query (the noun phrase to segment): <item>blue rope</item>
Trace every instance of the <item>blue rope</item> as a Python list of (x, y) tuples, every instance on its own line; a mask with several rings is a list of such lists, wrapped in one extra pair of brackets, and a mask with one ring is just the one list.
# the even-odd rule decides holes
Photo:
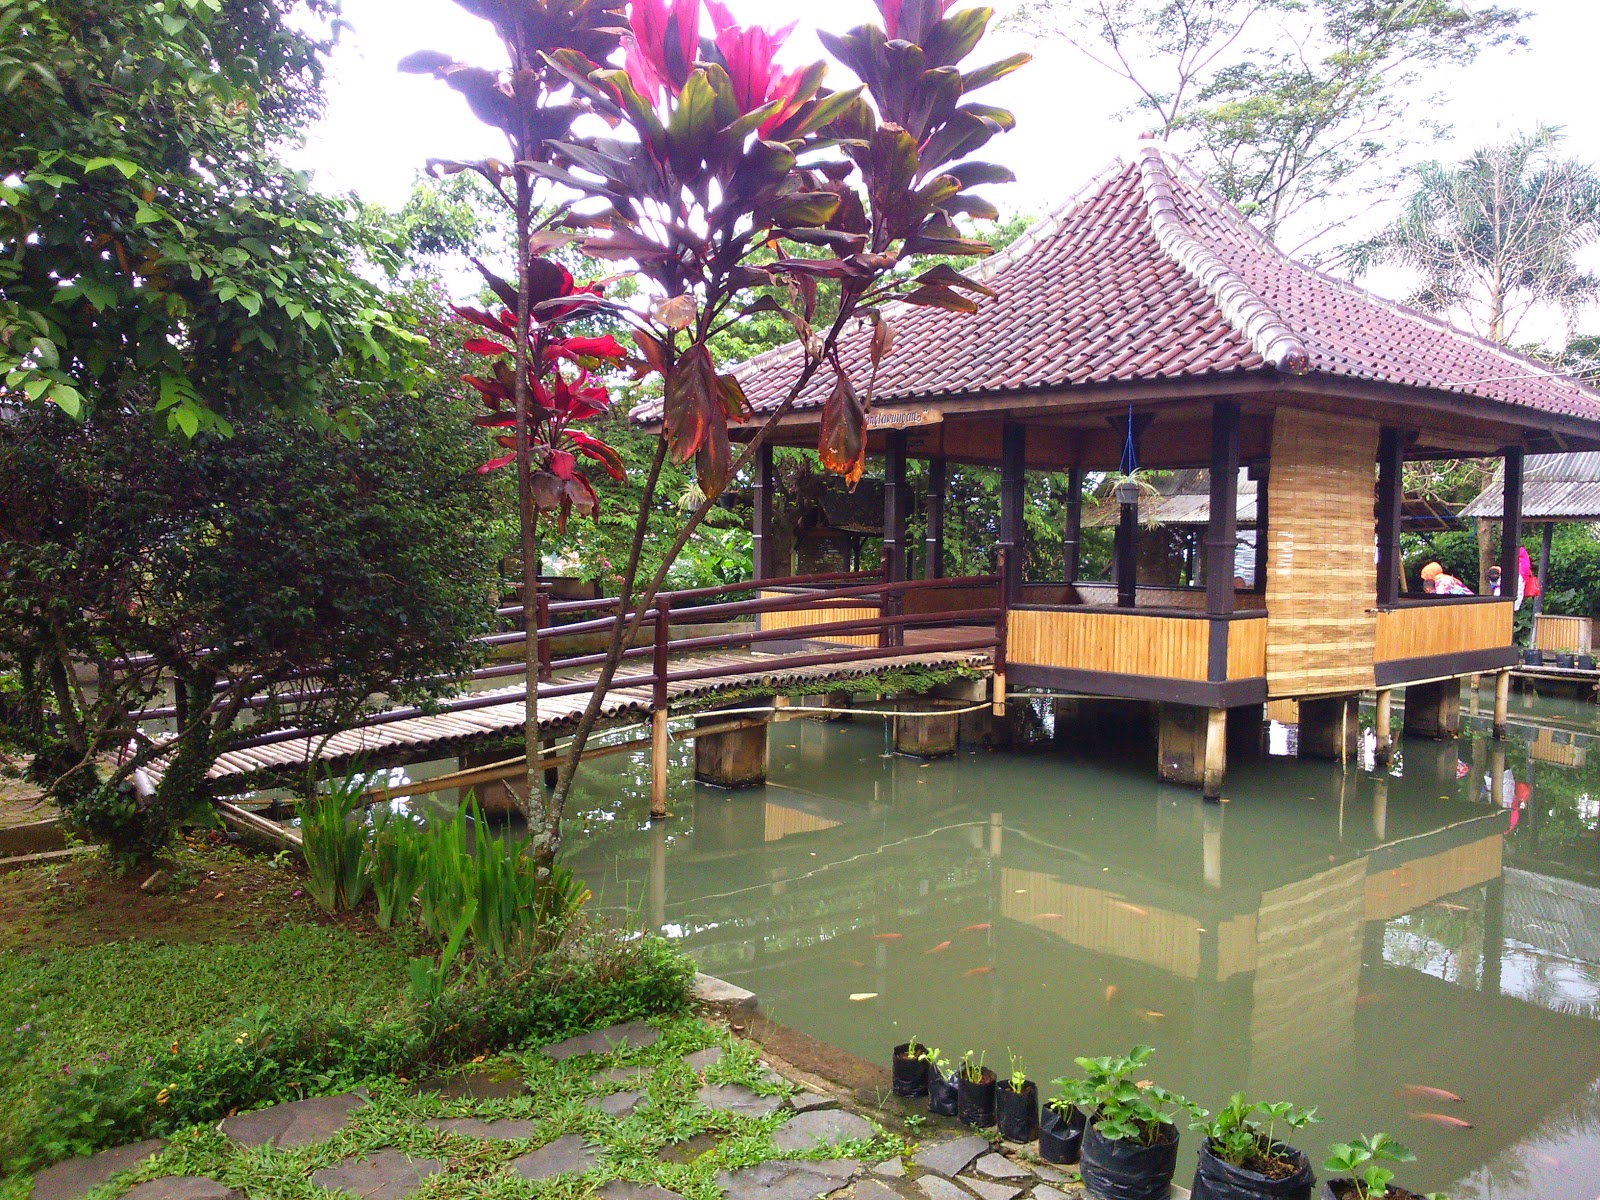
[(1137, 471), (1138, 467), (1134, 435), (1134, 414), (1133, 405), (1129, 404), (1127, 432), (1122, 456), (1121, 473), (1125, 476), (1131, 476)]

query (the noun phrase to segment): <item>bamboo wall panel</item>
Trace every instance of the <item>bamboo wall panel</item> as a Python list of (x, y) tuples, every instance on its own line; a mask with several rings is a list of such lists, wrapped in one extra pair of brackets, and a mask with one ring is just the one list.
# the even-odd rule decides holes
[(1209, 639), (1209, 624), (1204, 620), (1142, 616), (1128, 612), (1011, 610), (1009, 616), (1007, 657), (1013, 662), (1030, 665), (1196, 681), (1207, 679)]
[(1501, 877), (1503, 836), (1496, 834), (1475, 842), (1406, 863), (1398, 867), (1374, 872), (1365, 881), (1365, 918), (1369, 921), (1386, 921), (1463, 889), (1480, 885)]
[(998, 588), (994, 586), (970, 586), (911, 590), (904, 594), (903, 611), (909, 615), (924, 615), (968, 609), (993, 608), (999, 604)]
[(1543, 651), (1582, 653), (1590, 653), (1593, 648), (1593, 621), (1589, 618), (1540, 615), (1534, 620), (1534, 646)]
[(769, 802), (764, 805), (764, 840), (769, 843), (798, 834), (825, 831), (839, 826), (840, 822), (819, 816), (799, 809)]
[(1265, 618), (1230, 622), (1229, 630), (1227, 679), (1231, 680), (1258, 679), (1266, 675), (1268, 622)]
[(1541, 728), (1536, 738), (1529, 746), (1529, 756), (1537, 760), (1570, 767), (1581, 767), (1586, 765), (1586, 748), (1575, 741), (1571, 734), (1567, 734), (1567, 741), (1559, 743), (1554, 740), (1554, 731), (1548, 728)]
[(1085, 949), (1152, 966), (1189, 981), (1198, 978), (1200, 962), (1200, 925), (1191, 915), (1135, 904), (1111, 891), (1069, 884), (1040, 872), (1004, 867), (1001, 872), (1001, 914)]
[(1250, 973), (1256, 969), (1257, 954), (1258, 918), (1254, 912), (1223, 921), (1218, 930), (1218, 956), (1217, 977), (1219, 982), (1226, 981), (1235, 975)]
[[(787, 596), (804, 605), (797, 609), (761, 613), (760, 626), (762, 630), (795, 630), (802, 637), (805, 627), (846, 621), (876, 619), (880, 614), (876, 606), (864, 606), (845, 601), (806, 601), (804, 596), (781, 592), (762, 592), (761, 599), (768, 599)], [(845, 644), (871, 648), (880, 644), (876, 630), (857, 635), (831, 635), (818, 640), (833, 644)]]
[(1372, 687), (1376, 633), (1373, 566), (1375, 541), (1374, 500), (1378, 425), (1371, 421), (1279, 408), (1275, 416), (1271, 460), (1270, 567), (1267, 581), (1268, 637), (1266, 657), (1269, 695), (1283, 697), (1356, 692)]
[(1513, 606), (1509, 600), (1501, 603), (1457, 604), (1446, 603), (1381, 612), (1377, 615), (1375, 659), (1378, 663), (1511, 646), (1513, 638)]

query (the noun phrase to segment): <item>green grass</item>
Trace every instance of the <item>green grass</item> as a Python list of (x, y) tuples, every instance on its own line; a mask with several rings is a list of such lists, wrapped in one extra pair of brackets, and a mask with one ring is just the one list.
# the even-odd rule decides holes
[[(323, 1144), (290, 1150), (240, 1149), (206, 1125), (177, 1132), (162, 1157), (90, 1194), (90, 1200), (111, 1200), (131, 1183), (169, 1175), (206, 1175), (258, 1199), (309, 1200), (325, 1194), (308, 1182), (311, 1171), (385, 1147), (445, 1163), (446, 1171), (428, 1181), (420, 1195), (428, 1200), (486, 1197), (490, 1200), (578, 1200), (612, 1178), (658, 1184), (691, 1200), (719, 1200), (715, 1174), (778, 1157), (880, 1159), (905, 1152), (905, 1144), (891, 1135), (799, 1155), (779, 1155), (771, 1135), (791, 1114), (783, 1111), (764, 1118), (739, 1117), (700, 1107), (694, 1095), (700, 1081), (681, 1058), (709, 1045), (722, 1045), (724, 1058), (708, 1072), (709, 1082), (739, 1082), (766, 1094), (788, 1094), (790, 1086), (767, 1077), (752, 1048), (696, 1018), (682, 1017), (660, 1022), (663, 1038), (653, 1047), (556, 1063), (535, 1050), (500, 1055), (482, 1066), (497, 1075), (513, 1073), (529, 1082), (530, 1095), (494, 1101), (446, 1100), (436, 1095), (412, 1096), (406, 1082), (392, 1077), (369, 1084), (370, 1103), (358, 1111), (350, 1127)], [(580, 1133), (600, 1148), (600, 1166), (586, 1175), (531, 1184), (504, 1170), (508, 1161), (566, 1133)], [(533, 1118), (540, 1123), (534, 1139), (502, 1144), (455, 1137), (423, 1127), (428, 1118), (462, 1116)], [(585, 1107), (584, 1100), (626, 1087), (619, 1083), (590, 1083), (591, 1076), (603, 1067), (623, 1064), (647, 1067), (645, 1098), (631, 1115), (619, 1119)], [(662, 1162), (658, 1156), (667, 1146), (701, 1134), (712, 1135), (718, 1144), (688, 1164)], [(0, 1186), (0, 1200), (22, 1200), (28, 1184), (17, 1179)]]
[(396, 1003), (405, 988), (407, 958), (420, 952), (406, 937), (375, 938), (336, 928), (291, 924), (246, 943), (191, 943), (129, 942), (82, 948), (59, 948), (48, 954), (0, 952), (0, 1095), (9, 1065), (3, 1049), (7, 1032), (27, 1022), (42, 1035), (32, 1051), (33, 1067), (57, 1068), (114, 1050), (149, 1051), (206, 1026), (224, 1023), (264, 1005), (282, 1015), (336, 1005), (356, 1014), (375, 1014)]

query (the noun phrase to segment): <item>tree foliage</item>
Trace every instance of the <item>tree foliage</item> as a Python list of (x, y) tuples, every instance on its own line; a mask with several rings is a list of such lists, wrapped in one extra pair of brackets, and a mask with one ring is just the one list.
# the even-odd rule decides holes
[(1428, 311), (1458, 317), (1483, 336), (1502, 345), (1510, 343), (1529, 314), (1552, 309), (1565, 315), (1570, 326), (1580, 308), (1600, 295), (1600, 277), (1580, 265), (1583, 254), (1600, 239), (1600, 175), (1586, 163), (1557, 155), (1561, 134), (1553, 127), (1543, 126), (1502, 144), (1482, 147), (1458, 164), (1424, 163), (1411, 174), (1412, 189), (1399, 218), (1379, 235), (1346, 251), (1350, 263), (1360, 273), (1381, 265), (1396, 265), (1414, 271), (1420, 281), (1409, 301)]
[(262, 409), (301, 412), (321, 421), (329, 410), (359, 401), (360, 393), (331, 396), (329, 367), (345, 359), (381, 362), (398, 334), (358, 265), (361, 254), (386, 261), (390, 248), (339, 199), (318, 195), (276, 155), (322, 107), (322, 61), (333, 4), (320, 0), (15, 0), (0, 12), (0, 385), (12, 399), (53, 404), (71, 416), (136, 404), (162, 413), (169, 429), (191, 437), (204, 430), (230, 431), (232, 419)]
[(1416, 137), (1442, 134), (1444, 126), (1415, 114), (1432, 100), (1417, 88), (1432, 70), (1464, 67), (1490, 46), (1522, 42), (1515, 30), (1526, 14), (1514, 8), (1449, 0), (1091, 0), (1033, 0), (1021, 8), (1020, 19), (1042, 33), (1061, 35), (1129, 83), (1137, 94), (1135, 110), (1153, 116), (1159, 136), (1191, 152), (1212, 183), (1275, 241), (1298, 217), (1314, 237), (1332, 223), (1311, 211), (1355, 193), (1379, 190), (1394, 177), (1395, 153)]
[[(36, 770), (77, 822), (130, 854), (150, 853), (205, 794), (206, 771), (237, 739), (284, 727), (313, 729), (350, 720), (375, 704), (424, 700), (452, 689), (479, 658), (471, 639), (488, 626), (495, 544), (477, 452), (461, 434), (470, 409), (454, 382), (461, 364), (451, 345), (459, 331), (430, 318), (441, 351), (431, 362), (411, 362), (424, 386), (395, 383), (366, 399), (367, 419), (355, 440), (287, 416), (255, 414), (228, 440), (204, 432), (192, 440), (172, 439), (140, 405), (96, 410), (79, 423), (49, 408), (30, 409), (0, 424), (0, 652), (16, 665), (23, 685), (25, 739), (37, 755)], [(164, 701), (169, 683), (176, 694), (175, 742), (146, 732), (127, 714)], [(141, 804), (124, 783), (162, 755), (165, 771), (153, 801)]]

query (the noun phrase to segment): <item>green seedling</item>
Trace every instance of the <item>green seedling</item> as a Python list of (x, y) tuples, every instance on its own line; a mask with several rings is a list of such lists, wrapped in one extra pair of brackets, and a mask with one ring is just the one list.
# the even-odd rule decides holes
[(1270, 1103), (1248, 1101), (1243, 1092), (1236, 1092), (1210, 1121), (1196, 1121), (1190, 1128), (1207, 1135), (1212, 1153), (1232, 1166), (1242, 1168), (1252, 1161), (1269, 1163), (1290, 1161), (1279, 1150), (1278, 1128), (1283, 1128), (1285, 1139), (1318, 1120), (1315, 1109), (1302, 1109), (1288, 1102)]
[(963, 1056), (961, 1069), (962, 1075), (966, 1082), (974, 1084), (981, 1083), (985, 1068), (986, 1051), (981, 1053), (975, 1061), (970, 1051)]
[(1139, 1045), (1125, 1056), (1074, 1059), (1085, 1076), (1080, 1079), (1061, 1078), (1053, 1082), (1061, 1094), (1052, 1104), (1063, 1113), (1062, 1104), (1077, 1105), (1090, 1113), (1095, 1129), (1109, 1141), (1129, 1140), (1146, 1147), (1168, 1139), (1166, 1131), (1175, 1125), (1177, 1115), (1184, 1112), (1197, 1121), (1207, 1115), (1204, 1109), (1175, 1093), (1146, 1080), (1137, 1079), (1153, 1053), (1151, 1046)]
[[(1399, 1164), (1416, 1161), (1414, 1153), (1386, 1133), (1358, 1137), (1349, 1143), (1336, 1144), (1330, 1147), (1330, 1154), (1324, 1165), (1325, 1169), (1349, 1174), (1355, 1187), (1357, 1200), (1370, 1200), (1387, 1196), (1395, 1173), (1382, 1164), (1387, 1163)], [(1423, 1200), (1447, 1200), (1441, 1194), (1431, 1193)]]

